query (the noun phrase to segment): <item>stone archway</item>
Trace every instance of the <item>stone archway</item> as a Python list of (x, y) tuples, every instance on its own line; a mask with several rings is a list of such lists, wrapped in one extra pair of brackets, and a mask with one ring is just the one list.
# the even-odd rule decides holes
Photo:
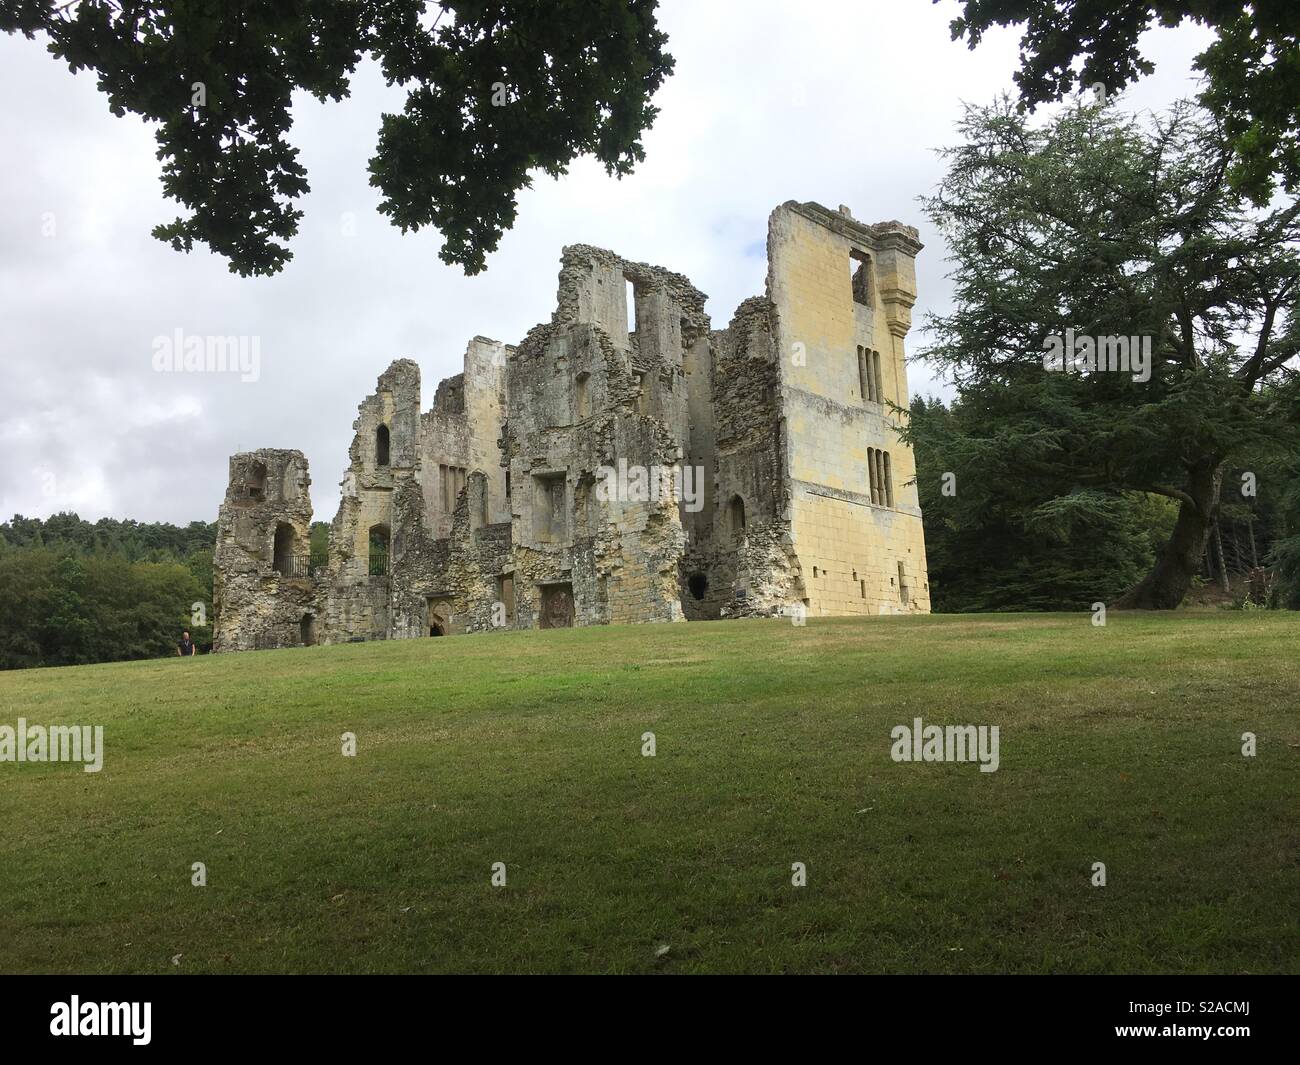
[(426, 619), (424, 628), (428, 636), (435, 637), (451, 635), (452, 603), (450, 599), (443, 597), (431, 597), (426, 600)]

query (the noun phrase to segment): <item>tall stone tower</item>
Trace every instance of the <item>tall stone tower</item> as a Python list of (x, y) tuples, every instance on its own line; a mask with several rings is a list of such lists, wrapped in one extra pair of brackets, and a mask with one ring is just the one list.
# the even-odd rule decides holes
[(309, 575), (311, 508), (307, 459), (297, 450), (262, 449), (231, 456), (227, 492), (219, 512), (218, 535), (214, 556), (214, 651), (278, 648), (317, 642), (316, 581)]
[(894, 431), (909, 403), (903, 346), (916, 296), (914, 260), (921, 248), (916, 229), (894, 221), (868, 225), (856, 221), (845, 207), (836, 213), (817, 204), (787, 202), (770, 217), (768, 295), (775, 313), (789, 498), (790, 533), (803, 581), (805, 605), (812, 616), (929, 611), (928, 577), (913, 454)]

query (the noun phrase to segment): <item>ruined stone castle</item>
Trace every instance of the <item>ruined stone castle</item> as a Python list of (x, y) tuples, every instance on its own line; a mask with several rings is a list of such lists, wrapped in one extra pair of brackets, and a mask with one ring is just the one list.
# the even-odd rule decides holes
[(743, 301), (726, 329), (712, 330), (703, 294), (681, 275), (580, 244), (563, 249), (555, 314), (514, 346), (476, 336), (466, 350), (463, 373), (440, 382), (429, 410), (422, 410), (419, 366), (407, 359), (392, 363), (360, 406), (339, 508), (330, 529), (328, 563), (311, 567), (309, 465), (297, 450), (265, 449), (233, 455), (215, 550), (215, 651), (542, 627), (768, 616), (812, 616), (928, 612), (929, 592), (913, 456), (894, 431), (908, 402), (903, 347), (915, 298), (916, 229), (899, 223), (862, 224), (846, 209), (788, 202), (769, 220), (767, 294)]

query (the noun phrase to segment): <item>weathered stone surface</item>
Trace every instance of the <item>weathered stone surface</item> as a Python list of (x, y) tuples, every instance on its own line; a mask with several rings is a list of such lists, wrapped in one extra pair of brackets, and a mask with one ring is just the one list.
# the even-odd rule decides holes
[[(703, 295), (683, 276), (582, 244), (563, 249), (556, 312), (515, 347), (477, 336), (465, 352), (464, 372), (439, 383), (431, 410), (420, 413), (420, 370), (411, 360), (394, 361), (359, 408), (325, 573), (306, 574), (311, 514), (306, 461), (299, 452), (261, 451), (234, 456), (218, 534), (216, 650), (553, 626), (757, 616), (800, 610), (814, 615), (927, 611), (929, 598), (912, 456), (892, 432), (908, 402), (902, 346), (915, 296), (916, 230), (896, 222), (862, 225), (847, 212), (791, 202), (775, 209), (769, 224), (767, 293), (742, 302), (726, 329), (711, 330)], [(609, 470), (639, 471), (662, 492), (613, 491)], [(290, 574), (275, 569), (278, 528), (281, 558)], [(249, 495), (265, 471), (265, 487)]]
[(319, 584), (309, 573), (311, 509), (307, 461), (300, 451), (264, 449), (231, 456), (227, 494), (219, 512), (218, 535), (214, 556), (214, 651), (262, 649), (297, 645), (315, 638), (319, 597)]

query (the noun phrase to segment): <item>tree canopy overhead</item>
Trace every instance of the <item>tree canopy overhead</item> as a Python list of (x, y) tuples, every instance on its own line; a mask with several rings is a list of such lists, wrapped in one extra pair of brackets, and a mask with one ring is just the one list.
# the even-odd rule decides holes
[(1286, 192), (1300, 191), (1300, 9), (1294, 0), (963, 0), (963, 14), (951, 22), (952, 36), (976, 47), (990, 27), (1023, 25), (1019, 70), (1015, 75), (1022, 102), (1030, 108), (1099, 83), (1113, 94), (1155, 68), (1138, 47), (1139, 34), (1157, 25), (1173, 27), (1189, 19), (1215, 30), (1218, 39), (1198, 57), (1194, 66), (1206, 76), (1200, 102), (1217, 117), (1233, 149), (1230, 177), (1259, 205), (1267, 201), (1278, 179)]
[(674, 67), (655, 17), (656, 0), (314, 0), (0, 0), (0, 30), (48, 37), (49, 51), (75, 71), (93, 70), (114, 114), (134, 113), (155, 124), (164, 191), (187, 212), (152, 231), (181, 252), (205, 243), (241, 275), (274, 274), (284, 267), (303, 212), (295, 204), (309, 189), (307, 174), (288, 138), (294, 90), (335, 102), (349, 95), (349, 78), (364, 55), (379, 61), (386, 79), (407, 91), (403, 112), (383, 116), (369, 181), (383, 193), (379, 210), (404, 232), (433, 226), (445, 238), (440, 258), (476, 274), (516, 219), (517, 193), (530, 185), (530, 170), (557, 176), (580, 154), (596, 157), (610, 174), (625, 175), (645, 156), (640, 137), (658, 114), (650, 99)]

